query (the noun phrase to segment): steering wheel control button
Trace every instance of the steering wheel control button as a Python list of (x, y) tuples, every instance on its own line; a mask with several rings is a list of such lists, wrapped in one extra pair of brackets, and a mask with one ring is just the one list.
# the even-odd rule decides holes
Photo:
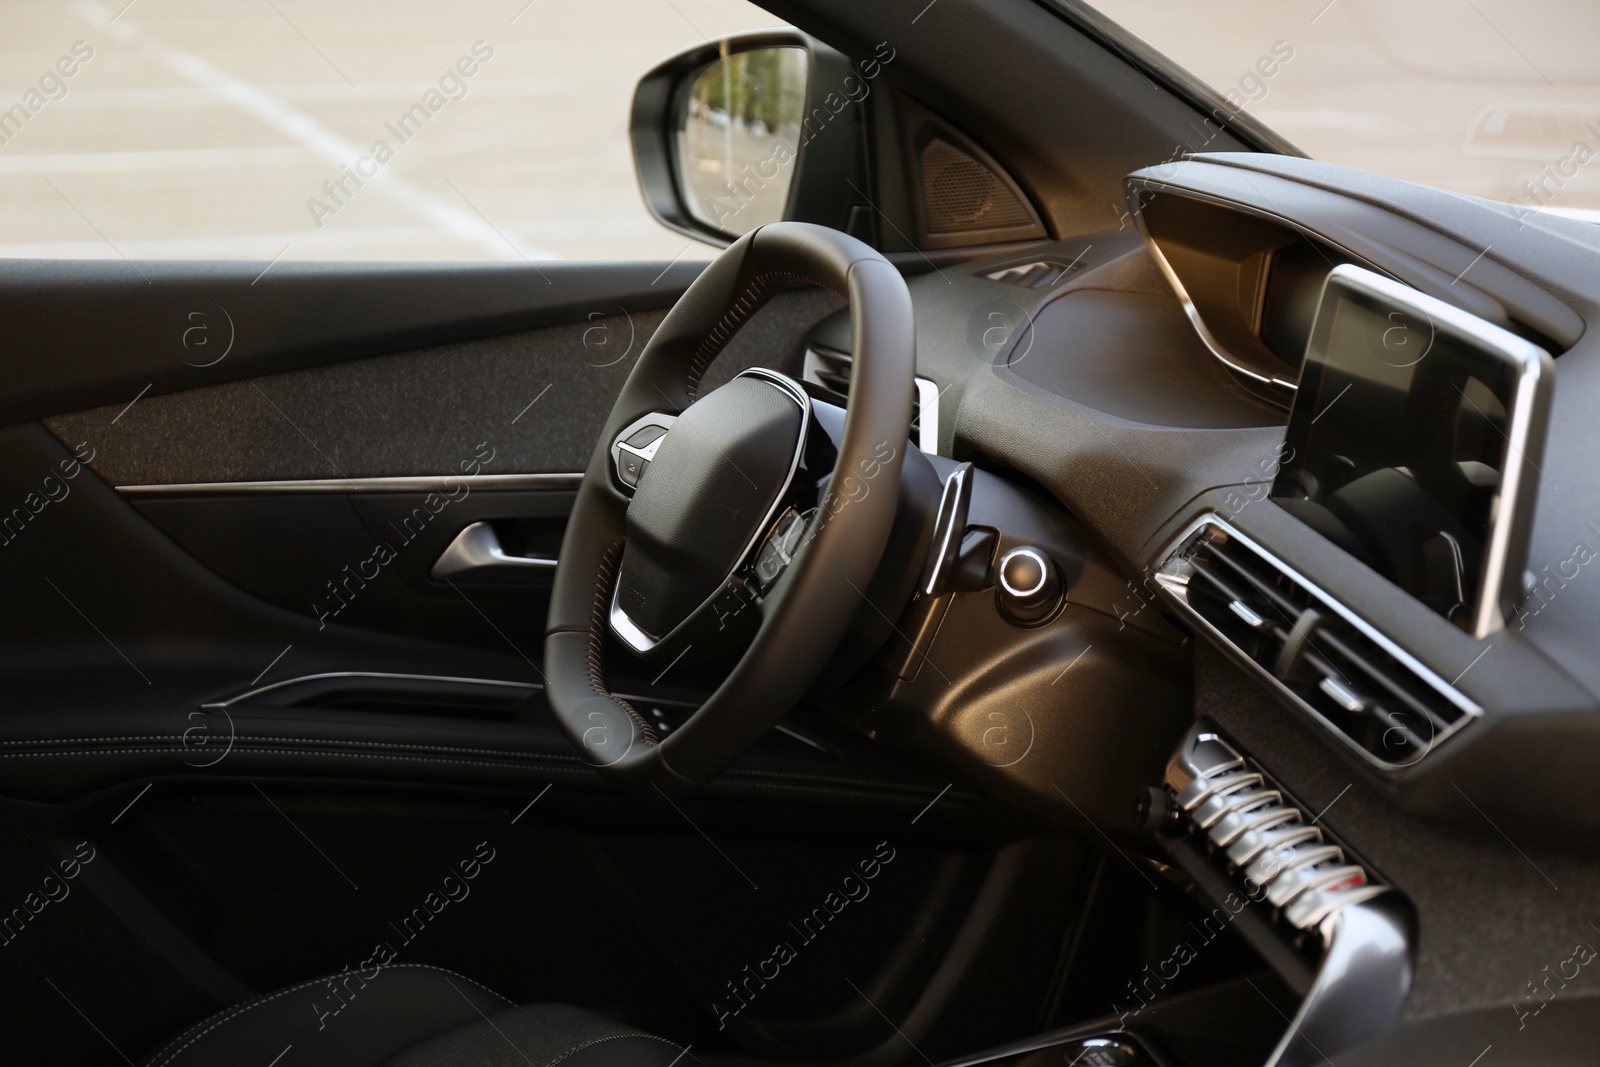
[(629, 451), (623, 451), (618, 460), (617, 468), (618, 478), (630, 488), (636, 488), (649, 461), (636, 453)]
[(630, 423), (614, 438), (609, 450), (617, 483), (629, 491), (636, 489), (650, 463), (664, 443), (668, 432), (679, 416), (665, 413), (650, 413)]
[(1001, 611), (1012, 622), (1025, 626), (1039, 625), (1053, 617), (1064, 601), (1064, 590), (1058, 567), (1040, 549), (1025, 546), (1012, 549), (1001, 557), (997, 567), (997, 600)]
[(639, 450), (645, 449), (665, 435), (666, 428), (659, 425), (647, 425), (629, 436), (623, 443), (632, 449)]

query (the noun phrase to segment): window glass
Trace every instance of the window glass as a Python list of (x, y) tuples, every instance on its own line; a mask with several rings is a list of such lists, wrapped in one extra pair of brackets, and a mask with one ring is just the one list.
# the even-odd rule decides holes
[(129, 0), (38, 2), (7, 7), (7, 46), (0, 59), (0, 254), (6, 257), (504, 260), (670, 258), (688, 253), (688, 242), (648, 216), (634, 176), (627, 129), (632, 92), (639, 76), (669, 54), (710, 38), (783, 23), (744, 0), (385, 0), (331, 3), (296, 0)]
[(1221, 0), (1198, 5), (1190, 0), (1090, 0), (1093, 6), (1168, 56), (1315, 158), (1507, 203), (1516, 211), (1546, 210), (1600, 222), (1600, 66), (1594, 55), (1600, 36), (1600, 5), (1591, 0)]

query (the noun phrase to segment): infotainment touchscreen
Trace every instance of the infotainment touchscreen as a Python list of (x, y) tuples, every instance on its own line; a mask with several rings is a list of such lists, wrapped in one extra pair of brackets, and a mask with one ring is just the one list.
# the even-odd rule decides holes
[(1322, 291), (1289, 421), (1286, 444), (1271, 496), (1287, 510), (1435, 611), (1480, 637), (1500, 627), (1519, 593), (1553, 372), (1550, 358), (1543, 350), (1492, 324), (1370, 271), (1346, 264), (1333, 270)]

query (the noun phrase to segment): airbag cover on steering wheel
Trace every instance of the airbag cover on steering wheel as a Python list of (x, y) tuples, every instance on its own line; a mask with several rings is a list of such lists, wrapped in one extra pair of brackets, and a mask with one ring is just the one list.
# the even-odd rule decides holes
[(619, 604), (637, 626), (653, 637), (661, 639), (718, 590), (758, 530), (788, 478), (800, 437), (803, 415), (796, 401), (780, 388), (759, 378), (741, 377), (730, 382), (695, 403), (676, 421), (642, 478), (626, 515), (627, 549), (619, 577)]

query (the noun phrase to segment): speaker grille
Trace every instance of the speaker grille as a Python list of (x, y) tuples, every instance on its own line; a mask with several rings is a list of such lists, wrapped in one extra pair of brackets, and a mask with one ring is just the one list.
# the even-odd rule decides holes
[(962, 233), (1034, 225), (1035, 220), (1030, 210), (993, 171), (977, 159), (936, 136), (923, 149), (920, 156), (926, 227), (930, 234)]

